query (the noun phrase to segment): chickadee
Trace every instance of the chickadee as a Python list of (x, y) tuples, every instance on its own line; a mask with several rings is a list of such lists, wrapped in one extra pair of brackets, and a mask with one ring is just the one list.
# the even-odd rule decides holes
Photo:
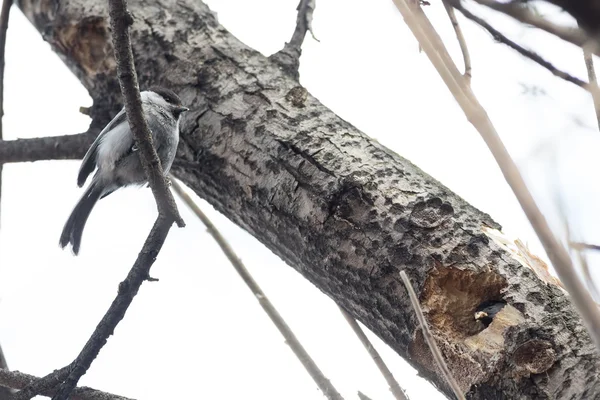
[[(71, 242), (74, 255), (79, 252), (84, 226), (93, 208), (98, 201), (120, 188), (129, 185), (146, 183), (146, 178), (128, 121), (124, 107), (102, 131), (90, 147), (83, 159), (78, 175), (77, 184), (81, 188), (90, 174), (97, 168), (91, 183), (73, 210), (64, 226), (59, 243), (62, 248)], [(180, 115), (189, 109), (181, 104), (181, 100), (173, 91), (162, 88), (153, 88), (141, 93), (143, 111), (152, 135), (154, 145), (166, 176), (170, 169), (176, 153), (179, 139), (179, 123)]]
[(504, 307), (507, 303), (503, 300), (489, 300), (482, 303), (478, 306), (474, 315), (475, 320), (481, 321), (486, 328), (490, 325), (494, 318)]

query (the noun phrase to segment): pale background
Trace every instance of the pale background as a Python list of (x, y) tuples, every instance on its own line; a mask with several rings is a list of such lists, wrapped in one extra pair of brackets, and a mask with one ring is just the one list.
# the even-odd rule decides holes
[[(80, 383), (117, 394), (142, 399), (319, 399), (323, 397), (198, 220), (182, 204), (180, 210), (188, 225), (185, 229), (173, 228), (151, 274), (161, 282), (144, 284), (125, 318)], [(502, 224), (508, 234), (526, 241), (534, 252), (542, 256), (541, 247), (492, 158), (476, 131), (471, 127), (412, 36), (391, 1), (318, 1), (313, 25), (320, 44), (307, 37), (301, 61), (301, 81), (311, 93), (345, 119), (410, 160)], [(4, 172), (0, 242), (0, 341), (11, 368), (40, 376), (69, 363), (76, 356), (116, 294), (117, 286), (133, 263), (156, 216), (155, 204), (149, 189), (120, 191), (100, 202), (88, 221), (79, 258), (57, 246), (63, 224), (82, 191), (76, 187), (77, 160), (6, 165)], [(572, 224), (587, 241), (600, 243), (597, 206), (600, 195), (597, 173), (600, 162), (596, 156), (600, 140), (591, 99), (584, 91), (560, 80), (491, 39), (484, 31), (469, 23), (463, 24), (473, 59), (473, 86), (553, 225), (559, 228), (555, 205), (557, 189), (565, 199)], [(355, 399), (359, 389), (375, 400), (392, 400), (386, 384), (331, 300), (260, 244), (205, 203), (200, 204), (226, 236), (326, 375), (347, 399)], [(8, 31), (4, 131), (7, 139), (85, 132), (90, 121), (77, 110), (92, 103), (87, 93), (16, 8)], [(294, 30), (297, 0), (212, 0), (208, 2), (223, 25), (244, 42), (267, 55), (279, 50)], [(557, 65), (583, 78), (586, 74), (580, 50), (511, 22), (505, 17), (490, 20), (515, 39), (538, 50)], [(412, 399), (433, 399), (442, 397), (399, 357), (369, 332), (381, 354)], [(436, 2), (426, 10), (461, 66), (459, 49), (442, 6)], [(567, 17), (547, 8), (556, 18), (572, 23)]]

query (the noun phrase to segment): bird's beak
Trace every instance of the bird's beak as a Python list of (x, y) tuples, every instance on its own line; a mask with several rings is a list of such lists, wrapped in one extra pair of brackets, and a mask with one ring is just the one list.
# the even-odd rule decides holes
[(175, 107), (175, 111), (176, 111), (180, 113), (186, 112), (189, 111), (189, 108), (184, 106), (177, 106)]

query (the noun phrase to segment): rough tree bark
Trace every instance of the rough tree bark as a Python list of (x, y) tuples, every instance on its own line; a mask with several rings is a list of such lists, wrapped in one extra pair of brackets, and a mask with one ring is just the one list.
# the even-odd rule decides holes
[[(135, 18), (131, 34), (141, 86), (160, 84), (174, 88), (192, 108), (182, 123), (182, 139), (173, 172), (203, 198), (248, 231), (378, 335), (446, 394), (450, 393), (433, 364), (398, 272), (407, 269), (439, 344), (464, 392), (472, 399), (600, 399), (598, 356), (576, 312), (561, 291), (540, 281), (531, 270), (516, 262), (481, 231), (484, 226), (500, 228), (490, 217), (470, 205), (403, 158), (377, 143), (322, 105), (270, 59), (241, 43), (221, 26), (207, 6), (197, 0), (139, 0), (129, 4)], [(21, 0), (18, 5), (94, 97), (93, 115), (103, 120), (120, 106), (105, 0)], [(509, 302), (487, 329), (473, 319), (475, 309), (482, 301), (502, 299)]]

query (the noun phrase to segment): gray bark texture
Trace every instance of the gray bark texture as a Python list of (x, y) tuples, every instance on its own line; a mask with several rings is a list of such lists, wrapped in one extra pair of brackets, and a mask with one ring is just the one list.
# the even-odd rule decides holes
[[(378, 143), (326, 108), (280, 68), (275, 58), (267, 58), (240, 42), (219, 24), (214, 14), (199, 0), (142, 0), (129, 2), (134, 21), (131, 32), (137, 70), (142, 89), (156, 83), (173, 88), (192, 109), (182, 121), (182, 137), (173, 173), (233, 221), (244, 228), (364, 324), (448, 395), (452, 393), (440, 376), (422, 336), (399, 273), (404, 268), (412, 280), (434, 334), (453, 374), (469, 399), (600, 399), (598, 356), (576, 312), (560, 290), (539, 280), (529, 268), (522, 266), (484, 234), (482, 227), (500, 228), (488, 215), (480, 212), (406, 160)], [(93, 116), (104, 120), (121, 106), (105, 0), (19, 0), (19, 6), (95, 99)], [(473, 318), (476, 307), (485, 300), (502, 300), (509, 303), (487, 328)]]

